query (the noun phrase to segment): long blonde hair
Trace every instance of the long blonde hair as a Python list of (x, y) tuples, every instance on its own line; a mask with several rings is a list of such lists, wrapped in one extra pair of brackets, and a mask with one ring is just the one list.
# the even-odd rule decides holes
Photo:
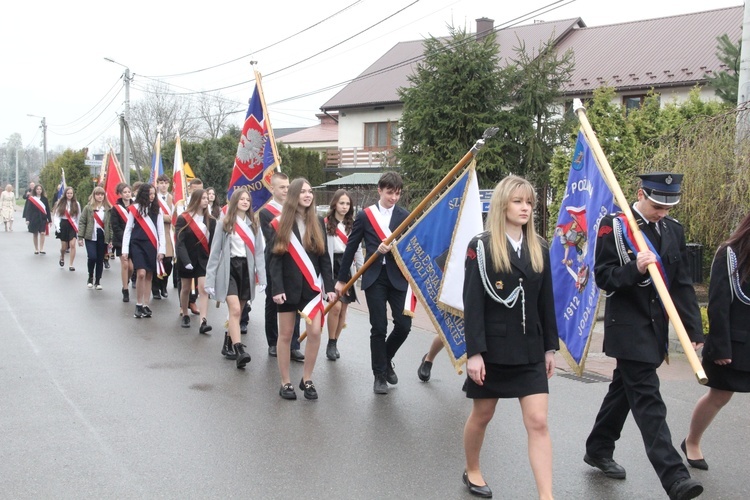
[[(507, 248), (506, 223), (506, 211), (512, 197), (517, 190), (521, 190), (522, 195), (528, 199), (535, 209), (537, 200), (535, 190), (530, 182), (520, 176), (510, 175), (497, 184), (492, 194), (489, 210), (484, 229), (490, 233), (490, 251), (495, 272), (509, 272), (511, 268), (510, 259)], [(538, 273), (544, 270), (544, 261), (541, 245), (534, 226), (534, 219), (533, 214), (522, 228), (523, 235), (529, 250), (533, 270)]]
[(107, 210), (112, 208), (107, 198), (105, 189), (97, 185), (93, 190), (89, 198), (88, 203), (91, 209), (96, 210), (98, 207), (94, 205), (96, 204), (95, 195), (100, 193), (104, 194), (102, 202), (100, 206)]
[[(276, 254), (282, 254), (287, 252), (296, 218), (300, 195), (304, 185), (312, 186), (305, 178), (296, 178), (290, 184), (286, 200), (283, 206), (272, 252)], [(315, 199), (313, 194), (313, 200), (310, 206), (305, 209), (304, 214), (305, 233), (302, 239), (302, 245), (308, 251), (316, 255), (322, 255), (325, 251), (325, 242), (323, 232), (316, 211)]]

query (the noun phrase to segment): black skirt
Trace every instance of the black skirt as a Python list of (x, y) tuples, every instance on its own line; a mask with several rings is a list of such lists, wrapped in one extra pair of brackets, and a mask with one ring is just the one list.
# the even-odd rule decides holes
[(519, 365), (503, 365), (485, 362), (485, 368), (486, 374), (483, 386), (479, 386), (468, 377), (466, 396), (472, 399), (518, 398), (529, 395), (549, 392), (548, 381), (546, 374), (546, 365), (544, 361), (538, 363)]
[(68, 219), (60, 219), (60, 231), (56, 233), (56, 238), (64, 242), (69, 242), (72, 240), (77, 238), (77, 233), (73, 229)]
[[(346, 294), (342, 296), (339, 300), (344, 304), (348, 304), (357, 301), (357, 297), (355, 287), (356, 287), (356, 283), (348, 289)], [(336, 277), (339, 275), (341, 261), (344, 253), (333, 253), (333, 276)]]
[(737, 370), (732, 368), (732, 364), (720, 366), (715, 363), (711, 360), (703, 360), (702, 365), (708, 379), (707, 386), (713, 388), (726, 391), (746, 393), (750, 392), (750, 372)]
[(156, 271), (156, 264), (157, 252), (155, 247), (147, 240), (130, 240), (129, 257), (133, 264), (134, 269), (144, 269), (151, 272)]
[[(250, 274), (248, 268), (246, 257), (232, 257), (230, 261), (230, 272), (227, 296), (234, 295), (242, 301), (250, 300), (252, 291), (251, 287)], [(180, 271), (180, 277), (182, 277), (182, 271)]]

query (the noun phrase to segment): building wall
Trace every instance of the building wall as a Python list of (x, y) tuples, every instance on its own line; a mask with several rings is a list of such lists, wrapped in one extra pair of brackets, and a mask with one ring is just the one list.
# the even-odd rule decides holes
[(375, 122), (398, 121), (401, 117), (403, 106), (399, 105), (385, 106), (384, 109), (373, 109), (372, 107), (364, 108), (343, 110), (339, 112), (339, 129), (338, 147), (343, 148), (360, 148), (364, 147), (364, 124)]

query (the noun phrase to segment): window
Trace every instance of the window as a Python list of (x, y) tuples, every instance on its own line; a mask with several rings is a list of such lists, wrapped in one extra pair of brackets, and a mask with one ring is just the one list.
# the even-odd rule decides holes
[(398, 121), (389, 121), (387, 122), (365, 123), (365, 135), (364, 146), (366, 150), (379, 151), (395, 149), (398, 145)]
[(640, 109), (644, 102), (647, 97), (646, 93), (641, 95), (627, 96), (623, 96), (622, 101), (626, 116), (631, 112), (629, 111), (636, 109)]

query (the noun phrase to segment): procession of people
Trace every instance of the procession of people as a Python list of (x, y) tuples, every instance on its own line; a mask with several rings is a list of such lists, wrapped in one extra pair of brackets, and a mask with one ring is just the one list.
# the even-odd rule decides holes
[[(169, 179), (162, 175), (155, 186), (144, 182), (135, 188), (123, 183), (117, 186), (118, 202), (110, 207), (104, 188), (96, 187), (86, 202), (78, 202), (74, 188), (67, 187), (51, 209), (41, 185), (30, 187), (23, 214), (33, 238), (35, 255), (45, 254), (44, 243), (51, 225), (60, 244), (59, 267), (74, 272), (77, 246), (86, 246), (88, 289), (103, 290), (103, 262), (110, 244), (120, 259), (122, 300), (130, 302), (129, 283), (135, 272), (134, 318), (152, 318), (151, 300), (166, 300), (169, 271), (175, 270), (180, 327), (191, 328), (191, 314), (198, 312), (198, 333), (207, 335), (213, 330), (207, 319), (209, 298), (226, 304), (227, 326), (220, 353), (242, 370), (252, 360), (241, 338), (243, 318), (258, 293), (265, 293), (265, 332), (269, 355), (277, 357), (281, 399), (295, 400), (297, 387), (308, 401), (320, 398), (313, 376), (326, 320), (328, 325), (325, 355), (330, 362), (341, 358), (338, 342), (347, 320), (347, 306), (361, 297), (348, 282), (371, 256), (375, 262), (363, 272), (360, 290), (366, 301), (370, 325), (370, 352), (374, 394), (385, 395), (399, 382), (394, 359), (411, 331), (411, 316), (405, 313), (410, 285), (386, 240), (410, 213), (398, 203), (404, 186), (400, 175), (391, 171), (380, 176), (377, 201), (355, 214), (352, 196), (345, 190), (335, 191), (325, 218), (316, 213), (316, 197), (309, 181), (275, 172), (269, 181), (272, 198), (256, 215), (252, 208), (252, 192), (237, 188), (223, 208), (217, 203), (215, 189), (203, 190), (200, 180), (191, 180), (189, 198), (182, 207), (176, 207), (168, 191)], [(720, 247), (713, 260), (708, 306), (709, 332), (706, 342), (694, 288), (688, 272), (684, 229), (668, 212), (681, 201), (683, 175), (665, 172), (641, 175), (632, 210), (649, 249), (637, 250), (628, 241), (627, 220), (622, 212), (603, 216), (596, 237), (595, 283), (606, 293), (604, 352), (617, 361), (611, 383), (583, 449), (583, 461), (610, 479), (625, 480), (627, 470), (613, 458), (626, 419), (631, 412), (643, 439), (645, 453), (669, 498), (681, 500), (699, 497), (704, 487), (686, 468), (709, 470), (700, 445), (708, 426), (736, 392), (750, 392), (750, 351), (746, 348), (750, 307), (750, 213)], [(552, 447), (548, 420), (549, 380), (555, 372), (555, 353), (559, 347), (548, 242), (534, 230), (534, 209), (538, 201), (532, 183), (511, 174), (495, 185), (483, 233), (476, 235), (466, 249), (463, 289), (467, 378), (463, 388), (472, 405), (462, 433), (466, 460), (462, 480), (469, 493), (486, 499), (494, 496), (479, 466), (484, 437), (500, 399), (517, 399), (528, 436), (528, 457), (540, 500), (553, 498)], [(656, 370), (667, 356), (668, 320), (647, 269), (653, 263), (660, 269), (694, 348), (703, 349), (703, 366), (709, 378), (708, 391), (696, 404), (688, 430), (677, 451), (670, 431)], [(428, 383), (433, 362), (443, 346), (438, 336), (419, 364), (418, 379)], [(290, 361), (304, 362), (299, 384), (293, 382)], [(304, 353), (300, 352), (299, 324), (306, 334)]]

